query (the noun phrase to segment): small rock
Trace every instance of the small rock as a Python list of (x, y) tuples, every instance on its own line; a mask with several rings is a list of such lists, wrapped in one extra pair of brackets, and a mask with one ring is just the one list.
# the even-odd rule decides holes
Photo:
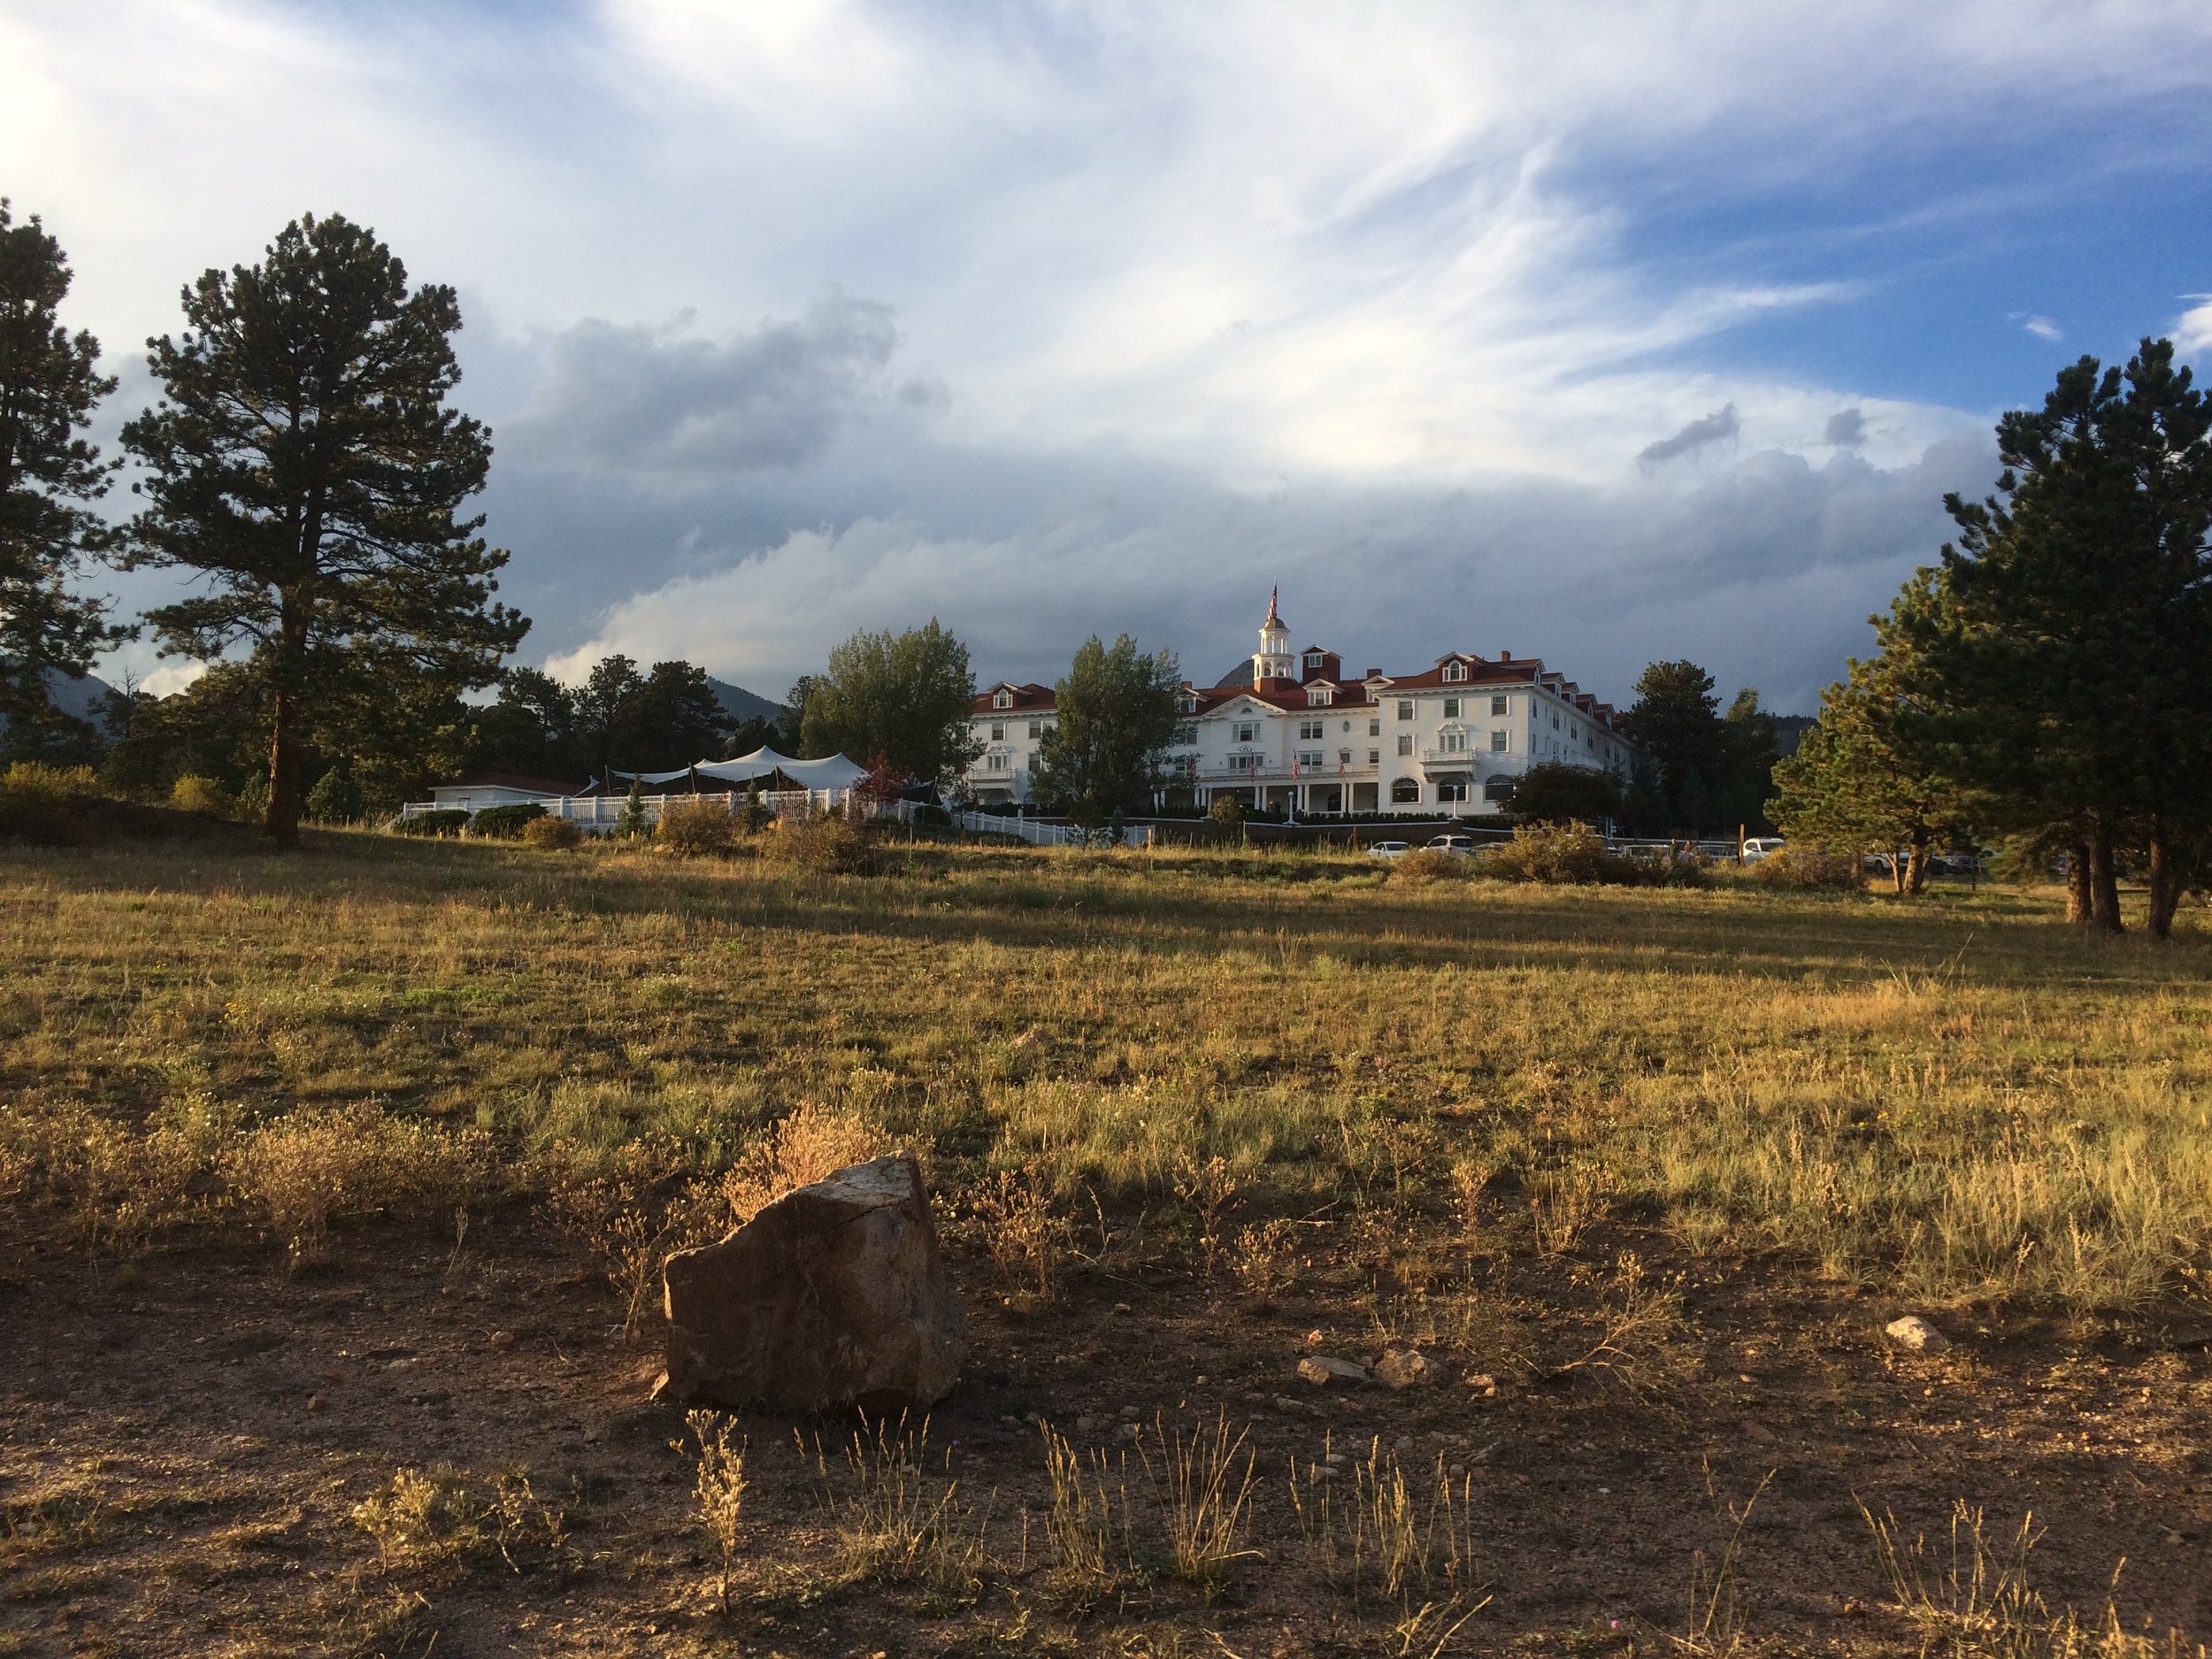
[(1931, 1354), (1942, 1352), (1950, 1346), (1948, 1339), (1931, 1323), (1917, 1315), (1906, 1315), (1889, 1322), (1884, 1328), (1886, 1336), (1897, 1346), (1909, 1352)]
[(1471, 1392), (1482, 1396), (1495, 1396), (1497, 1390), (1497, 1385), (1494, 1377), (1489, 1374), (1479, 1373), (1469, 1377), (1465, 1382)]
[(1425, 1357), (1417, 1349), (1386, 1349), (1377, 1363), (1374, 1371), (1375, 1378), (1394, 1392), (1425, 1384), (1432, 1378), (1432, 1369)]
[(1097, 1424), (1095, 1417), (1091, 1414), (1082, 1414), (1076, 1418), (1076, 1427), (1079, 1432), (1090, 1432), (1095, 1430)]
[(1773, 1430), (1763, 1423), (1752, 1422), (1744, 1424), (1741, 1431), (1747, 1439), (1763, 1443), (1774, 1443), (1778, 1438)]
[(1132, 1314), (1133, 1310), (1131, 1304), (1125, 1302), (1116, 1302), (1113, 1306), (1113, 1313), (1118, 1316), (1128, 1316)]
[(1455, 1463), (1449, 1465), (1447, 1471), (1449, 1478), (1455, 1480), (1460, 1480), (1465, 1478), (1467, 1471), (1463, 1463)]
[(1333, 1382), (1350, 1384), (1364, 1383), (1370, 1379), (1366, 1368), (1354, 1362), (1333, 1356), (1310, 1356), (1299, 1360), (1296, 1374), (1302, 1379), (1317, 1386), (1327, 1386)]
[(492, 1332), (488, 1340), (490, 1347), (497, 1351), (511, 1348), (515, 1345), (516, 1338), (514, 1332), (505, 1330)]
[(1135, 1422), (1125, 1422), (1117, 1425), (1116, 1437), (1135, 1443), (1141, 1438), (1141, 1425)]
[(1135, 1421), (1141, 1415), (1140, 1408), (1133, 1405), (1126, 1405), (1120, 1409), (1119, 1416), (1125, 1422)]
[(1313, 1465), (1310, 1471), (1310, 1479), (1314, 1482), (1322, 1482), (1333, 1480), (1339, 1478), (1340, 1471), (1335, 1467), (1325, 1464)]
[(1304, 1346), (1309, 1348), (1316, 1348), (1321, 1346), (1325, 1340), (1324, 1333), (1319, 1328), (1309, 1330), (1303, 1340)]
[(317, 1393), (310, 1395), (306, 1402), (306, 1409), (311, 1412), (320, 1412), (326, 1409), (326, 1402), (322, 1394)]

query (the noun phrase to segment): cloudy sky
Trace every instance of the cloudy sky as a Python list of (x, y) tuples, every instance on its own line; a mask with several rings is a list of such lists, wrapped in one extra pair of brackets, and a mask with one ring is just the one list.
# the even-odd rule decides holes
[[(773, 696), (852, 629), (942, 620), (970, 643), (979, 678), (1054, 679), (1086, 634), (1128, 631), (1210, 681), (1248, 651), (1271, 583), (1294, 630), (1366, 665), (1410, 669), (1452, 648), (1535, 655), (1617, 700), (1648, 659), (1688, 656), (1785, 709), (1809, 710), (1900, 580), (1943, 540), (1942, 492), (1988, 487), (1994, 415), (2039, 397), (2062, 364), (2169, 331), (2212, 367), (2212, 8), (2197, 0), (1634, 5), (910, 3), (76, 0), (0, 11), (0, 190), (60, 236), (78, 271), (67, 319), (98, 334), (123, 384), (107, 424), (150, 396), (139, 341), (179, 327), (177, 290), (204, 266), (248, 261), (300, 211), (346, 212), (464, 302), (462, 403), (495, 427), (490, 533), (514, 553), (503, 588), (535, 621), (523, 658), (569, 672), (608, 650), (680, 657)], [(161, 578), (111, 580), (127, 606), (155, 597)]]

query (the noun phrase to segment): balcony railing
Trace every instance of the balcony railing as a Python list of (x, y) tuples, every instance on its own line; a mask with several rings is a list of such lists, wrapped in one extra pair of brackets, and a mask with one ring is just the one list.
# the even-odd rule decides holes
[(1471, 769), (1481, 757), (1495, 755), (1497, 751), (1472, 749), (1423, 749), (1418, 755), (1423, 765), (1451, 765)]

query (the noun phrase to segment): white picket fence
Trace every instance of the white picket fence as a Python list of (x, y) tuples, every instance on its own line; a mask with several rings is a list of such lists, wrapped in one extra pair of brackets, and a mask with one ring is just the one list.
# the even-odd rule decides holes
[[(541, 797), (534, 803), (544, 807), (546, 815), (574, 823), (589, 833), (612, 833), (629, 805), (626, 795), (576, 797)], [(774, 818), (809, 817), (842, 813), (848, 807), (852, 793), (849, 788), (763, 792), (759, 798)], [(696, 800), (718, 802), (733, 814), (742, 810), (749, 797), (743, 792), (651, 794), (640, 796), (639, 806), (647, 824), (657, 824), (664, 808), (672, 803)], [(414, 818), (444, 810), (434, 802), (406, 803), (401, 810), (401, 818)]]

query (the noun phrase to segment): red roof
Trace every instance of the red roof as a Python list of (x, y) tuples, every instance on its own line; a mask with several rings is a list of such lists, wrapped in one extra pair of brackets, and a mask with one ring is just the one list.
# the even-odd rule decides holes
[[(979, 694), (973, 701), (972, 713), (979, 717), (1013, 712), (1050, 711), (1055, 706), (1055, 693), (1052, 687), (1033, 682), (1020, 685), (1010, 682), (1002, 682)], [(997, 698), (1001, 693), (1011, 694), (1010, 701), (1004, 707), (998, 704)]]

